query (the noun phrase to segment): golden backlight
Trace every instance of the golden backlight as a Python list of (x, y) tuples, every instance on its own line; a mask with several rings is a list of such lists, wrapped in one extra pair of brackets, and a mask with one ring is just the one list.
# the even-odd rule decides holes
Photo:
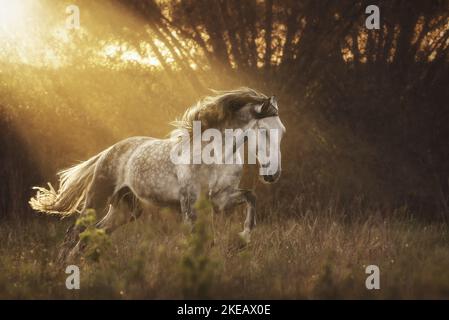
[(16, 1), (4, 0), (0, 0), (0, 28), (3, 35), (1, 36), (14, 34), (21, 30), (25, 27), (27, 18), (32, 1), (33, 0), (20, 0)]
[[(99, 6), (99, 19), (94, 19), (86, 13), (92, 9), (89, 2), (80, 6), (81, 16), (81, 27), (75, 31), (66, 26), (66, 21), (69, 15), (63, 3), (41, 0), (0, 0), (0, 61), (4, 63), (15, 63), (56, 68), (67, 65), (73, 59), (73, 55), (83, 50), (90, 51), (88, 58), (96, 64), (117, 67), (131, 63), (147, 67), (158, 68), (162, 65), (160, 61), (144, 41), (139, 44), (139, 49), (128, 44), (125, 39), (111, 38), (111, 34), (104, 33), (105, 39), (99, 42), (91, 42), (87, 41), (91, 35), (113, 20), (123, 21), (132, 20), (134, 28), (141, 30), (145, 28), (144, 22), (140, 24), (138, 19), (128, 14), (119, 8), (97, 2), (94, 6)], [(153, 39), (154, 44), (158, 49), (166, 64), (174, 62), (167, 48), (159, 40)]]

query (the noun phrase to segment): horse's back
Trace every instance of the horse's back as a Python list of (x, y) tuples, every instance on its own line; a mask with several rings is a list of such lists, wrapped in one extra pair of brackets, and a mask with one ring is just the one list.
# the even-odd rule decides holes
[(97, 180), (106, 180), (115, 186), (119, 185), (123, 179), (125, 173), (123, 164), (124, 164), (138, 147), (143, 143), (154, 140), (155, 138), (139, 136), (127, 138), (116, 143), (109, 148), (103, 151), (97, 165), (95, 175)]
[(119, 143), (116, 148), (122, 153), (119, 163), (120, 170), (119, 175), (120, 185), (125, 185), (131, 189), (139, 199), (157, 202), (172, 202), (178, 200), (178, 186), (175, 167), (170, 158), (170, 154), (173, 145), (173, 141), (169, 139), (159, 139), (147, 137), (133, 137), (125, 140)]

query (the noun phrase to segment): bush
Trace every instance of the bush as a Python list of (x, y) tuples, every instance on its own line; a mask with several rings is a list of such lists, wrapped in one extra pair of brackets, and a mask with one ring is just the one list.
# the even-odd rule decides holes
[(80, 240), (85, 246), (85, 256), (92, 261), (97, 262), (99, 261), (102, 254), (110, 245), (110, 238), (104, 229), (94, 227), (97, 219), (95, 210), (91, 209), (88, 209), (85, 215), (81, 216), (76, 222), (77, 226), (83, 227), (86, 229), (80, 233)]

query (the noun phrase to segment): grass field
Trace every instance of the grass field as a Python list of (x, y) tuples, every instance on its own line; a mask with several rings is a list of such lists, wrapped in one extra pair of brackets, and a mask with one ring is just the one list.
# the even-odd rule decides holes
[[(336, 298), (376, 299), (385, 298), (449, 298), (449, 238), (447, 225), (440, 223), (424, 223), (409, 217), (405, 210), (385, 213), (379, 211), (362, 213), (356, 218), (349, 218), (330, 209), (325, 212), (300, 212), (297, 217), (283, 218), (282, 212), (276, 212), (258, 222), (250, 243), (246, 245), (237, 235), (243, 219), (242, 212), (236, 212), (230, 216), (218, 215), (213, 216), (204, 208), (197, 227), (191, 234), (175, 213), (165, 210), (149, 215), (120, 229), (106, 241), (89, 244), (90, 248), (98, 249), (97, 262), (88, 255), (77, 262), (81, 271), (81, 290), (67, 290), (65, 286), (65, 266), (55, 263), (58, 247), (68, 222), (46, 217), (35, 217), (26, 221), (3, 223), (0, 232), (0, 298), (76, 298), (148, 299), (173, 298), (265, 298), (301, 299)], [(366, 290), (365, 285), (365, 267), (372, 264), (380, 267), (380, 290)]]

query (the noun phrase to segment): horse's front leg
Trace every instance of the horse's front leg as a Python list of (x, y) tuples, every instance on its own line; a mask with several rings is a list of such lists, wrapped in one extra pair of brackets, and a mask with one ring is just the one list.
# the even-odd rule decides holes
[(249, 243), (250, 238), (250, 234), (252, 230), (256, 224), (256, 197), (253, 191), (249, 190), (238, 189), (228, 193), (224, 193), (217, 197), (214, 201), (218, 207), (222, 210), (228, 210), (233, 208), (238, 205), (246, 203), (246, 218), (244, 224), (244, 230), (239, 235)]
[(244, 197), (247, 204), (247, 211), (246, 218), (244, 224), (244, 229), (240, 234), (242, 237), (248, 241), (250, 240), (250, 234), (251, 230), (255, 227), (256, 223), (256, 198), (255, 193), (249, 190), (245, 190), (244, 193)]
[(192, 188), (187, 187), (183, 187), (180, 191), (180, 201), (181, 211), (183, 215), (184, 219), (184, 221), (188, 224), (192, 226), (196, 219), (197, 215), (196, 216), (196, 211), (194, 206), (197, 199), (197, 195), (193, 192)]

